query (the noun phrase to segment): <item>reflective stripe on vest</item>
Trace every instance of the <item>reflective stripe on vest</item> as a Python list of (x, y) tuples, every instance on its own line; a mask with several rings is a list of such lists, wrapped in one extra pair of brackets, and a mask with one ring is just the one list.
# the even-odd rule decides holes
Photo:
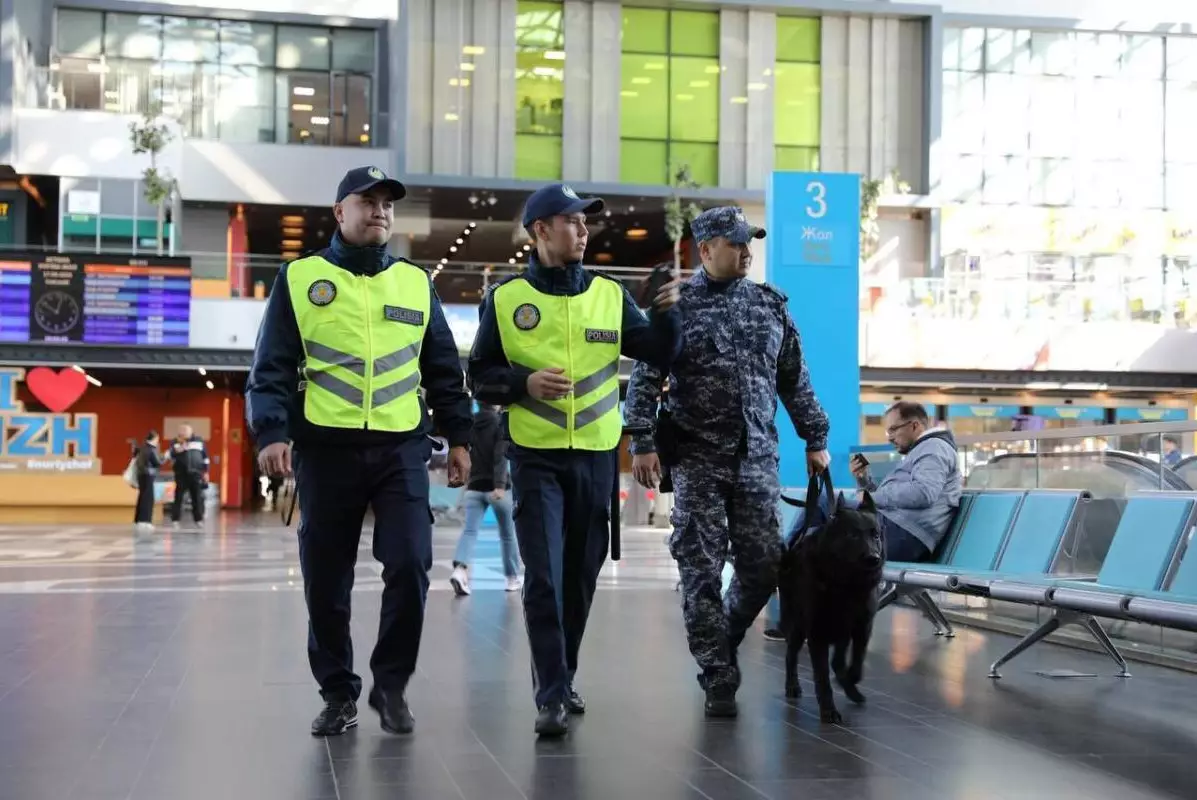
[(543, 401), (527, 397), (508, 408), (508, 426), (511, 438), (518, 445), (540, 449), (611, 450), (619, 444), (622, 422), (619, 413), (619, 364), (624, 292), (619, 283), (596, 276), (584, 294), (568, 297), (540, 293), (521, 277), (507, 282), (494, 289), (493, 298), (502, 346), (510, 364), (533, 372), (552, 367), (562, 368), (575, 385), (571, 394), (562, 400)]
[(303, 369), (305, 418), (317, 425), (340, 428), (363, 428), (400, 432), (415, 430), (425, 415), (418, 394), (420, 384), (419, 357), (431, 307), (431, 291), (426, 273), (416, 266), (399, 261), (373, 277), (353, 274), (316, 255), (290, 263), (286, 271), (289, 292), (305, 354)]

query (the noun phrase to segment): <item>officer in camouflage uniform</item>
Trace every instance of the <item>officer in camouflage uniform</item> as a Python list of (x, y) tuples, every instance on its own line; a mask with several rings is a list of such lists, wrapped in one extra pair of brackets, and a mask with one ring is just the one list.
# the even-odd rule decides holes
[[(676, 495), (669, 549), (679, 566), (684, 596), (683, 612), (689, 647), (702, 671), (698, 679), (706, 694), (706, 715), (725, 718), (736, 715), (735, 694), (741, 680), (735, 653), (746, 631), (774, 592), (782, 545), (779, 513), (778, 438), (775, 420), (778, 396), (807, 446), (808, 469), (812, 474), (827, 469), (828, 418), (815, 397), (785, 296), (775, 288), (746, 279), (752, 261), (750, 241), (765, 237), (765, 230), (749, 225), (738, 207), (721, 207), (706, 211), (691, 223), (703, 265), (682, 287), (680, 303), (683, 328), (683, 347), (669, 374), (668, 408), (676, 457), (670, 469)], [(628, 426), (652, 425), (664, 373), (644, 363), (636, 363), (627, 391), (624, 415)], [(652, 436), (642, 436), (632, 441), (634, 475), (641, 484), (655, 487), (662, 469)], [(735, 573), (724, 602), (721, 575), (730, 547)]]

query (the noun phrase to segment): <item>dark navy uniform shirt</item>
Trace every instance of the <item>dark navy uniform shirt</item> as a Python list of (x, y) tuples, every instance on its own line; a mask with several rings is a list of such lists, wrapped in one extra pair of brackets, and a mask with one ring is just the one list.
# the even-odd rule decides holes
[[(489, 292), (480, 306), (480, 323), (467, 368), (468, 380), (474, 396), (482, 402), (503, 406), (517, 402), (526, 396), (526, 381), (531, 372), (524, 368), (512, 366), (503, 351), (492, 296)], [(620, 342), (622, 355), (667, 369), (681, 346), (680, 321), (675, 308), (663, 313), (652, 310), (647, 315), (639, 309), (625, 288)], [(585, 269), (579, 262), (559, 267), (544, 267), (533, 252), (527, 269), (522, 275), (509, 277), (494, 286), (522, 277), (541, 293), (562, 296), (575, 296), (587, 290), (593, 280), (612, 280)]]
[[(431, 298), (429, 319), (421, 349), (419, 364), (425, 404), (433, 412), (431, 421), (426, 413), (418, 429), (407, 433), (323, 427), (310, 423), (303, 414), (303, 395), (298, 388), (304, 351), (289, 293), (285, 264), (277, 277), (268, 300), (258, 337), (246, 389), (246, 417), (251, 432), (260, 448), (282, 441), (319, 442), (358, 447), (376, 443), (396, 443), (405, 438), (423, 437), (434, 432), (446, 438), (451, 446), (468, 446), (472, 420), (472, 407), (465, 389), (459, 351), (430, 278), (429, 287)], [(330, 262), (356, 275), (376, 275), (398, 261), (382, 247), (359, 247), (346, 244), (337, 233), (328, 247), (317, 253)]]
[[(682, 349), (668, 374), (655, 365), (640, 363), (634, 368), (625, 400), (625, 423), (632, 427), (654, 424), (658, 398), (665, 374), (669, 375), (668, 407), (683, 436), (682, 445), (712, 456), (732, 456), (740, 452), (752, 457), (775, 455), (779, 451), (775, 420), (779, 396), (808, 450), (825, 450), (830, 421), (816, 398), (802, 354), (799, 334), (788, 310), (785, 296), (774, 288), (745, 279), (717, 282), (700, 269), (681, 289), (680, 311), (683, 329)], [(651, 436), (640, 436), (633, 439), (632, 452), (636, 455), (655, 451)]]

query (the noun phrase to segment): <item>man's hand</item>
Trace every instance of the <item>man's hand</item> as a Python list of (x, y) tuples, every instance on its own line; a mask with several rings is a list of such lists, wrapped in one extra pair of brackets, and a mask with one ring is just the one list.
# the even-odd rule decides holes
[(546, 368), (528, 376), (526, 386), (528, 394), (536, 400), (557, 400), (566, 397), (573, 388), (572, 382), (564, 374), (564, 368)]
[(816, 451), (807, 451), (806, 456), (808, 471), (808, 475), (812, 477), (827, 470), (830, 463), (830, 456), (826, 450), (820, 450)]
[(862, 459), (858, 458), (854, 455), (850, 460), (850, 466), (851, 474), (858, 480), (864, 480), (868, 474), (868, 463)]
[(258, 455), (259, 468), (269, 477), (288, 476), (292, 474), (292, 445), (287, 442), (278, 442), (261, 449)]
[(680, 301), (680, 280), (674, 279), (662, 286), (653, 300), (653, 305), (657, 310), (666, 311), (675, 306)]
[(496, 488), (490, 493), (489, 497), (491, 501), (498, 502), (502, 501), (505, 495), (505, 490), (502, 488)]
[(471, 463), (468, 448), (463, 446), (451, 447), (447, 458), (447, 478), (449, 487), (454, 488), (463, 486), (468, 479)]
[(644, 488), (654, 489), (658, 486), (661, 476), (661, 467), (659, 457), (656, 453), (633, 455), (632, 469), (634, 478)]

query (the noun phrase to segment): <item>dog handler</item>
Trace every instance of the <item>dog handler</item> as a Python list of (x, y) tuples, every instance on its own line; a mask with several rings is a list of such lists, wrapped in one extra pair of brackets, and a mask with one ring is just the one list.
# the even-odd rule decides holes
[[(799, 335), (780, 290), (746, 279), (752, 262), (751, 241), (765, 237), (765, 230), (748, 225), (740, 208), (722, 207), (703, 212), (691, 225), (703, 266), (681, 287), (682, 351), (669, 374), (668, 412), (656, 421), (656, 401), (666, 373), (643, 362), (635, 365), (624, 405), (628, 426), (658, 425), (656, 435), (633, 438), (633, 471), (638, 482), (651, 489), (660, 480), (662, 460), (670, 467), (675, 493), (670, 550), (679, 567), (683, 594), (683, 615), (690, 649), (702, 671), (698, 679), (706, 694), (705, 714), (723, 718), (736, 715), (735, 694), (741, 681), (735, 653), (747, 630), (776, 588), (781, 547), (778, 437), (775, 422), (778, 395), (807, 447), (808, 470), (812, 475), (827, 468), (828, 418), (815, 397), (801, 351)], [(734, 574), (724, 606), (721, 576), (730, 545), (734, 561)]]
[(516, 533), (525, 567), (523, 602), (531, 652), (533, 685), (538, 714), (534, 730), (544, 737), (562, 736), (568, 729), (568, 713), (582, 714), (586, 705), (573, 687), (581, 641), (600, 570), (608, 552), (610, 500), (617, 473), (617, 450), (623, 430), (619, 407), (619, 359), (622, 354), (666, 369), (680, 346), (680, 325), (673, 307), (679, 298), (676, 281), (660, 288), (647, 319), (619, 282), (581, 267), (587, 240), (586, 216), (603, 210), (603, 200), (580, 197), (567, 185), (557, 183), (542, 188), (529, 196), (522, 224), (536, 244), (526, 271), (498, 283), (481, 304), (479, 329), (468, 364), (469, 382), (478, 401), (508, 407), (507, 418)]

